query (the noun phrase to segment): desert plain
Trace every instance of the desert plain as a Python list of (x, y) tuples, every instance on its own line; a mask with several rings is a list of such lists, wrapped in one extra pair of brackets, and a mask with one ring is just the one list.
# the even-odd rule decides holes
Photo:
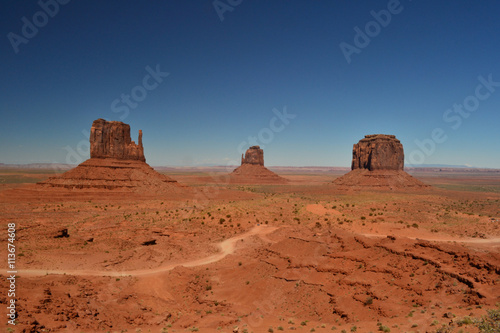
[[(8, 284), (1, 283), (2, 327), (18, 332), (410, 332), (479, 332), (478, 325), (500, 300), (500, 172), (496, 170), (460, 169), (413, 169), (408, 172), (431, 187), (420, 189), (340, 190), (331, 182), (348, 171), (340, 168), (270, 168), (288, 181), (285, 185), (231, 183), (224, 168), (156, 168), (181, 184), (183, 191), (168, 193), (135, 193), (116, 190), (47, 189), (34, 185), (61, 170), (2, 168), (0, 172), (0, 220), (5, 227), (1, 247), (7, 249), (7, 223), (16, 223), (16, 326), (7, 325), (6, 308)], [(7, 278), (6, 267), (1, 273), (3, 281)]]

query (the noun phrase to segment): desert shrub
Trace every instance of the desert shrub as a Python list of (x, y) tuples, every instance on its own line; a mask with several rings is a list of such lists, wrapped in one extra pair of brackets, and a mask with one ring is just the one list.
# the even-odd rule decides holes
[(390, 332), (390, 328), (387, 326), (380, 324), (378, 330), (382, 332)]
[(483, 316), (481, 319), (477, 319), (474, 321), (475, 326), (478, 327), (480, 332), (491, 333), (496, 332), (500, 332), (500, 308), (497, 309), (487, 310), (487, 315)]
[(473, 323), (473, 320), (469, 317), (467, 316), (463, 318), (457, 322), (460, 325), (469, 325)]

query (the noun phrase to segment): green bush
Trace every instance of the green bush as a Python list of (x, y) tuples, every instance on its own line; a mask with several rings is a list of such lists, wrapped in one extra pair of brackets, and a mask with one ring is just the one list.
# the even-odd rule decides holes
[(499, 332), (500, 332), (500, 308), (497, 309), (487, 310), (487, 315), (483, 316), (481, 319), (476, 319), (475, 322), (475, 326), (478, 327), (480, 332), (490, 333)]
[(390, 328), (387, 326), (381, 324), (378, 329), (379, 331), (386, 332), (390, 332)]

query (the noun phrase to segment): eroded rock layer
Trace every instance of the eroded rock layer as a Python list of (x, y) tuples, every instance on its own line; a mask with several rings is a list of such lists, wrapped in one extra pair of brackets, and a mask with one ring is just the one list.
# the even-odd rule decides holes
[(259, 148), (261, 147), (259, 146), (252, 146), (245, 152), (244, 157), (242, 154), (241, 165), (246, 164), (259, 165), (264, 166), (264, 161), (263, 150)]
[(93, 122), (90, 136), (91, 158), (80, 164), (75, 168), (39, 183), (40, 187), (53, 188), (82, 189), (93, 190), (113, 190), (152, 193), (177, 191), (182, 188), (176, 181), (156, 171), (145, 162), (142, 141), (142, 131), (139, 131), (138, 145), (130, 137), (130, 126), (121, 122), (113, 121), (109, 122), (102, 119), (98, 119)]
[(92, 125), (90, 135), (90, 158), (112, 158), (126, 160), (137, 160), (145, 162), (142, 140), (142, 131), (139, 130), (138, 144), (131, 140), (130, 131), (130, 125), (117, 121), (107, 121), (103, 119), (96, 119)]
[(404, 152), (403, 147), (399, 140), (393, 135), (376, 134), (374, 135), (367, 135), (353, 146), (353, 153), (351, 171), (343, 176), (336, 179), (332, 182), (340, 189), (380, 189), (387, 190), (411, 188), (424, 188), (428, 186), (404, 171)]
[(264, 157), (263, 150), (258, 146), (251, 146), (245, 153), (241, 160), (241, 166), (235, 169), (230, 175), (230, 182), (235, 183), (258, 184), (281, 184), (288, 183), (286, 179), (277, 175), (277, 174), (271, 171), (264, 166)]
[(367, 135), (356, 144), (353, 147), (353, 155), (351, 169), (367, 169), (371, 171), (378, 170), (404, 170), (404, 154), (403, 147), (399, 140), (393, 135), (376, 134), (374, 135)]
[(168, 191), (175, 187), (179, 187), (178, 183), (174, 180), (167, 176), (159, 173), (144, 162), (131, 160), (107, 159), (92, 158), (82, 163), (75, 168), (68, 171), (58, 176), (52, 177), (45, 181), (38, 184), (47, 187), (61, 187), (71, 189), (117, 190), (127, 191), (154, 192)]

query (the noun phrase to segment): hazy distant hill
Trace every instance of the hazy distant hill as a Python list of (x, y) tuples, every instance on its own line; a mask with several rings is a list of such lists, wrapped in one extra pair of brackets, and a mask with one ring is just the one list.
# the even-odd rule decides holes
[(438, 164), (424, 164), (420, 165), (412, 165), (411, 168), (476, 168), (476, 167), (465, 165), (456, 165)]
[[(424, 165), (405, 167), (405, 170), (417, 172), (500, 172), (500, 169), (477, 168), (464, 165), (427, 164), (429, 165)], [(305, 173), (309, 174), (318, 173), (328, 173), (341, 174), (349, 172), (352, 168), (348, 167), (336, 167), (314, 166), (304, 166), (300, 167), (288, 166), (272, 166), (267, 168), (274, 172), (283, 174), (290, 173)], [(190, 172), (195, 173), (200, 172), (204, 173), (208, 172), (229, 173), (239, 166), (235, 165), (233, 166), (154, 166), (154, 169), (163, 173)], [(41, 163), (19, 164), (10, 164), (0, 163), (0, 169), (43, 169), (60, 170), (65, 171), (76, 167), (77, 165), (60, 163)]]
[(77, 165), (58, 163), (41, 163), (19, 164), (8, 164), (0, 163), (0, 169), (47, 169), (64, 170), (68, 170), (73, 168)]

